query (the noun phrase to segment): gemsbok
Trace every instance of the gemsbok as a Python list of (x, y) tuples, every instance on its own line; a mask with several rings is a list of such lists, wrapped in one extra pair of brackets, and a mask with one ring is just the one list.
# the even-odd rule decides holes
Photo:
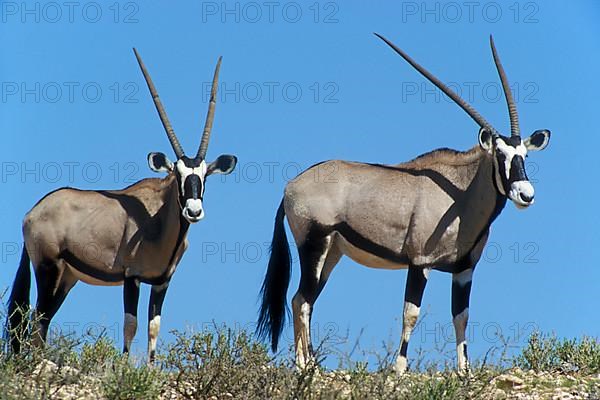
[[(291, 266), (290, 253), (284, 225), (285, 215), (298, 248), (301, 272), (299, 287), (292, 301), (296, 363), (301, 369), (314, 359), (310, 336), (310, 325), (314, 304), (342, 254), (367, 267), (390, 269), (408, 269), (403, 314), (401, 341), (395, 364), (395, 370), (402, 374), (408, 368), (407, 353), (409, 338), (418, 318), (423, 294), (431, 269), (452, 273), (452, 313), (457, 345), (457, 369), (462, 372), (468, 368), (467, 349), (465, 337), (473, 272), (487, 241), (491, 224), (503, 209), (508, 198), (519, 208), (526, 208), (534, 202), (534, 189), (526, 174), (524, 160), (528, 151), (545, 149), (551, 136), (549, 130), (537, 130), (529, 138), (521, 139), (516, 107), (507, 78), (490, 35), (490, 43), (493, 57), (503, 88), (510, 116), (511, 136), (503, 136), (468, 103), (386, 38), (376, 34), (412, 66), (462, 108), (479, 126), (478, 145), (464, 152), (442, 148), (422, 155), (408, 162), (392, 165), (373, 164), (335, 160), (313, 166), (288, 183), (276, 215), (269, 264), (261, 291), (262, 303), (259, 313), (257, 333), (263, 337), (270, 337), (272, 349), (276, 351), (285, 320), (287, 291), (290, 279)], [(317, 168), (334, 173), (332, 180), (318, 179)]]
[[(206, 176), (217, 173), (228, 174), (236, 167), (237, 157), (223, 154), (211, 163), (205, 160), (214, 118), (218, 80), (221, 57), (216, 64), (207, 116), (198, 151), (193, 158), (187, 157), (172, 127), (149, 74), (138, 53), (133, 50), (177, 160), (173, 163), (163, 153), (153, 152), (148, 155), (149, 168), (156, 172), (167, 172), (167, 177), (143, 179), (121, 190), (81, 190), (65, 187), (47, 194), (26, 215), (23, 222), (24, 244), (20, 263), (9, 299), (9, 316), (7, 324), (12, 350), (19, 353), (22, 339), (31, 329), (34, 344), (42, 344), (46, 339), (49, 324), (75, 283), (80, 280), (91, 285), (123, 285), (124, 313), (124, 352), (128, 352), (137, 329), (137, 313), (140, 283), (152, 284), (148, 312), (148, 360), (153, 362), (160, 325), (161, 310), (169, 282), (188, 245), (187, 236), (189, 225), (204, 218), (203, 202)], [(30, 261), (34, 269), (38, 295), (35, 311), (37, 326), (29, 328), (24, 314), (29, 306), (30, 274)]]

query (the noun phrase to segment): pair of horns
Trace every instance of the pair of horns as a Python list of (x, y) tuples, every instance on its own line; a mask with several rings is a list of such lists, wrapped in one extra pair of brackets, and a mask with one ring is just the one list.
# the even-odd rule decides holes
[[(146, 82), (168, 138), (175, 153), (178, 159), (184, 156), (184, 151), (174, 131), (151, 78), (137, 50), (134, 48), (133, 50)], [(211, 89), (211, 93), (207, 115), (203, 132), (196, 158), (205, 158), (212, 128), (216, 103), (216, 96), (218, 84), (218, 78), (222, 57), (219, 57), (215, 70)]]
[[(433, 75), (404, 52), (383, 36), (376, 33), (374, 34), (381, 39), (418, 71), (455, 102), (481, 127), (489, 130), (493, 133), (497, 133), (496, 129), (479, 114), (474, 108), (451, 89)], [(511, 128), (511, 136), (520, 136), (520, 131), (517, 110), (508, 81), (506, 74), (498, 56), (492, 36), (490, 34), (490, 43), (494, 60), (502, 85), (509, 112)]]

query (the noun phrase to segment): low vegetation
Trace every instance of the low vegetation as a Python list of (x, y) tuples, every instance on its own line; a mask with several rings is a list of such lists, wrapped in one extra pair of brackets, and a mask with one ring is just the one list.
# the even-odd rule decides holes
[[(173, 332), (168, 344), (160, 350), (156, 364), (149, 367), (142, 360), (122, 355), (114, 343), (103, 335), (85, 335), (81, 337), (53, 337), (46, 348), (36, 348), (25, 342), (22, 353), (17, 356), (4, 352), (0, 356), (0, 399), (311, 399), (534, 399), (600, 399), (600, 343), (595, 339), (585, 337), (579, 340), (560, 339), (552, 335), (534, 333), (518, 355), (509, 358), (502, 350), (473, 364), (470, 374), (458, 375), (451, 367), (416, 361), (412, 372), (398, 377), (390, 367), (394, 354), (386, 350), (374, 357), (364, 358), (377, 360), (373, 365), (356, 360), (357, 356), (347, 357), (338, 356), (341, 365), (333, 371), (314, 365), (301, 372), (295, 370), (291, 357), (285, 355), (271, 356), (264, 344), (257, 342), (249, 332), (215, 328), (197, 332)], [(321, 360), (325, 355), (325, 344), (319, 350)]]

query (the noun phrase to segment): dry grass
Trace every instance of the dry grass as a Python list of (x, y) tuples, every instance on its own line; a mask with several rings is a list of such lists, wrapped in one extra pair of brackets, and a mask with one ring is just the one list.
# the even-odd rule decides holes
[[(271, 356), (265, 345), (256, 341), (250, 332), (213, 328), (198, 332), (172, 332), (170, 343), (159, 351), (156, 365), (148, 367), (142, 361), (123, 356), (113, 343), (102, 335), (78, 337), (54, 337), (44, 349), (33, 347), (26, 340), (22, 353), (17, 356), (4, 352), (0, 355), (0, 399), (312, 399), (449, 399), (544, 398), (597, 398), (600, 394), (600, 344), (596, 339), (561, 340), (553, 336), (534, 333), (527, 344), (516, 357), (506, 357), (506, 348), (495, 349), (496, 353), (474, 362), (471, 373), (465, 376), (457, 375), (450, 365), (426, 364), (417, 360), (417, 371), (398, 377), (390, 367), (395, 354), (387, 344), (378, 352), (360, 352), (351, 355), (335, 354), (340, 361), (340, 367), (332, 371), (314, 365), (301, 372), (296, 371), (290, 356)], [(332, 351), (325, 340), (318, 353), (320, 360)], [(370, 366), (361, 358), (377, 360)]]

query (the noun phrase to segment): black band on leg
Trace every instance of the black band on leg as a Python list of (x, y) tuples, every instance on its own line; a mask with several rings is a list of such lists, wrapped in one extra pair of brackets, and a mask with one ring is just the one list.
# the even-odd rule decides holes
[[(163, 303), (165, 298), (168, 287), (168, 282), (158, 286), (153, 284), (151, 290), (148, 313), (148, 324), (156, 317), (161, 315)], [(155, 358), (155, 349), (151, 349), (148, 356), (149, 358), (149, 362), (152, 363)]]
[(462, 286), (457, 282), (453, 281), (452, 286), (452, 316), (455, 317), (461, 313), (469, 307), (470, 295), (471, 287), (472, 283), (469, 282)]
[(400, 348), (400, 355), (406, 358), (407, 356), (408, 342), (403, 340), (402, 341)]
[(124, 299), (124, 312), (132, 315), (137, 317), (137, 312), (139, 296), (139, 284), (135, 278), (126, 278), (124, 281), (124, 289), (123, 293)]
[(418, 307), (421, 307), (422, 299), (423, 295), (427, 281), (425, 274), (425, 272), (422, 268), (410, 267), (408, 271), (405, 293), (405, 302), (409, 302), (413, 304)]
[(404, 302), (405, 300), (405, 307), (403, 315), (403, 326), (401, 343), (400, 348), (400, 356), (406, 359), (407, 355), (409, 340), (410, 335), (416, 324), (416, 318), (413, 320), (411, 316), (407, 320), (406, 307), (407, 303), (411, 304), (420, 309), (425, 288), (427, 281), (427, 271), (421, 268), (413, 267), (409, 267), (407, 276)]
[[(125, 278), (123, 291), (124, 311), (125, 314), (129, 314), (137, 318), (137, 314), (139, 295), (139, 282), (134, 278)], [(125, 353), (129, 352), (127, 341), (127, 337), (124, 337), (123, 352)], [(124, 327), (125, 329), (128, 327)]]
[(318, 229), (312, 228), (306, 240), (298, 249), (301, 268), (301, 273), (299, 289), (305, 300), (312, 306), (316, 300), (317, 294), (319, 291), (319, 277), (316, 270), (318, 262), (326, 251), (326, 239)]
[(36, 333), (45, 343), (50, 322), (56, 312), (54, 287), (56, 287), (58, 279), (58, 269), (56, 264), (51, 263), (49, 264), (41, 264), (36, 270), (36, 285), (38, 294), (36, 306), (36, 318), (38, 318), (39, 324), (39, 332)]
[(149, 305), (148, 318), (150, 322), (155, 316), (160, 315), (168, 286), (169, 283), (158, 286), (152, 286), (151, 291)]

